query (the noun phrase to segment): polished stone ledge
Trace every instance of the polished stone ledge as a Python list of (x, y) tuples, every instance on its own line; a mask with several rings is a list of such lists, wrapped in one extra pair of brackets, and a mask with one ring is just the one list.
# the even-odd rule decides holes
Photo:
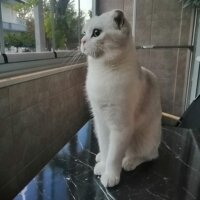
[(163, 127), (162, 140), (159, 151), (160, 155), (158, 159), (141, 165), (131, 172), (122, 172), (121, 181), (119, 185), (109, 189), (103, 187), (98, 177), (93, 175), (93, 170), (95, 163), (95, 156), (98, 151), (98, 147), (96, 139), (93, 132), (92, 123), (89, 122), (76, 134), (70, 142), (65, 145), (28, 185), (16, 196), (14, 200), (19, 200), (26, 199), (30, 200), (39, 199), (47, 199), (66, 200), (70, 199), (77, 200), (120, 200), (124, 199), (129, 200), (196, 200), (200, 199), (200, 154), (199, 150), (200, 144), (200, 133), (190, 130), (177, 128)]

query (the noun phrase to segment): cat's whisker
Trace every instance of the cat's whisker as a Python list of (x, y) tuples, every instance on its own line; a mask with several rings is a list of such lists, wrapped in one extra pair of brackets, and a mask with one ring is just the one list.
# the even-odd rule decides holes
[(98, 44), (97, 49), (103, 52), (105, 52), (105, 48), (101, 45), (99, 45)]
[(77, 51), (76, 51), (72, 53), (69, 54), (69, 52), (66, 53), (63, 58), (62, 64), (66, 64), (66, 63), (71, 65), (76, 62), (78, 62), (81, 56), (82, 56), (82, 52), (79, 50)]
[(78, 63), (78, 62), (80, 59), (82, 55), (81, 54), (81, 53), (77, 55), (76, 60), (75, 58), (73, 62), (72, 63), (72, 64), (77, 63)]
[(78, 61), (82, 55), (82, 53), (80, 51), (76, 60), (77, 63)]
[(79, 56), (79, 57), (76, 62), (78, 63), (78, 62), (82, 57), (82, 52)]
[(80, 52), (76, 52), (73, 56), (72, 60), (74, 60), (77, 56), (79, 53)]
[(69, 56), (70, 57), (66, 57), (63, 61), (62, 64), (64, 64), (71, 60), (73, 57)]
[(74, 62), (79, 55), (79, 52), (78, 52), (75, 54), (74, 55), (71, 60), (70, 64), (74, 63)]
[(77, 62), (79, 61), (77, 60), (79, 60), (81, 56), (81, 52), (78, 52), (76, 56), (71, 64), (73, 64)]
[(73, 56), (71, 60), (72, 62), (74, 59), (77, 55), (77, 53), (76, 53), (74, 54), (73, 55)]
[[(69, 64), (70, 62), (74, 57), (76, 54), (77, 53), (73, 54), (72, 56), (70, 55), (63, 60), (62, 64), (64, 64), (68, 62)], [(67, 54), (70, 52), (67, 52), (64, 56), (64, 57), (68, 55)]]

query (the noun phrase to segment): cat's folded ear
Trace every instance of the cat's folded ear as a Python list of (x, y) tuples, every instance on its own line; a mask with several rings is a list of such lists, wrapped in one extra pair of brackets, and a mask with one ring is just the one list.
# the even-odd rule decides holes
[(125, 20), (124, 14), (123, 11), (119, 10), (114, 10), (114, 20), (117, 25), (118, 29), (121, 29), (123, 27)]

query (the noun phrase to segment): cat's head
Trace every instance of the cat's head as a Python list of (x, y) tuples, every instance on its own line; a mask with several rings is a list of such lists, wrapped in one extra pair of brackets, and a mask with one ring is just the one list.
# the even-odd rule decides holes
[(131, 34), (131, 29), (130, 25), (126, 19), (123, 12), (120, 10), (113, 10), (111, 11), (103, 14), (99, 16), (97, 16), (93, 18), (84, 26), (83, 31), (84, 35), (81, 41), (81, 49), (82, 53), (92, 57), (97, 58), (110, 55), (110, 56), (115, 55), (115, 56), (121, 53), (127, 45), (130, 41)]

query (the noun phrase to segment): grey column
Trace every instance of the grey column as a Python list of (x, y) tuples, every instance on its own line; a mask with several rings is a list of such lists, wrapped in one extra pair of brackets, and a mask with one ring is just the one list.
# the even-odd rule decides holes
[(97, 15), (96, 8), (96, 0), (92, 0), (92, 17), (96, 16)]
[(54, 52), (56, 47), (55, 34), (55, 7), (54, 9), (55, 4), (55, 0), (50, 0), (51, 8), (51, 22), (52, 36), (52, 49)]
[(2, 18), (1, 5), (1, 1), (0, 3), (0, 49), (1, 53), (5, 53), (4, 39), (3, 32), (3, 23)]
[(81, 28), (80, 25), (81, 27), (80, 22), (80, 0), (78, 0), (78, 45), (80, 45), (81, 32)]
[(36, 52), (38, 52), (45, 51), (46, 49), (45, 39), (44, 24), (43, 8), (43, 4), (42, 0), (38, 0), (38, 4), (39, 5), (35, 6), (34, 10), (35, 26), (35, 34), (36, 48)]

